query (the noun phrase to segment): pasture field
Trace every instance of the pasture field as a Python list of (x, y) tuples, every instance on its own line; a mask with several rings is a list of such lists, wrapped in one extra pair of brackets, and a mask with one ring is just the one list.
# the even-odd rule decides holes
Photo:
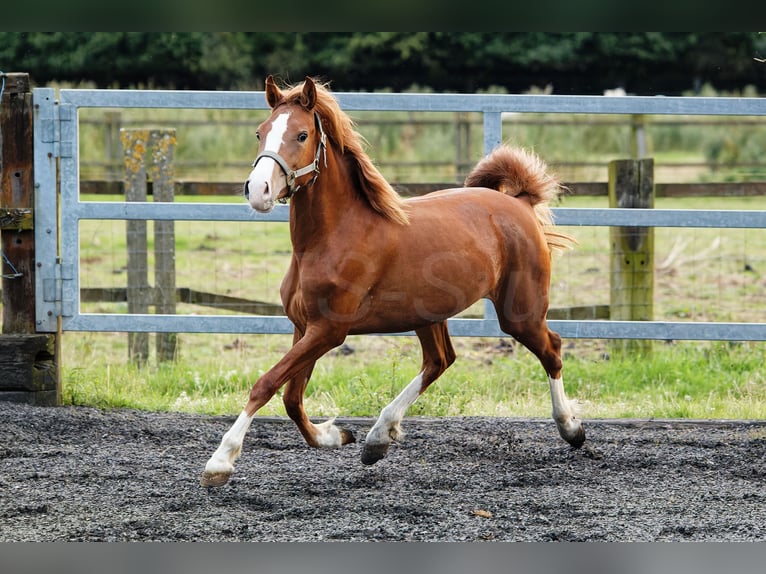
[[(700, 418), (762, 418), (766, 408), (766, 343), (684, 342), (656, 342), (651, 356), (623, 356), (612, 352), (606, 340), (566, 340), (564, 380), (570, 396), (581, 400), (583, 417)], [(128, 363), (126, 334), (66, 333), (63, 338), (63, 394), (66, 404), (214, 413), (236, 413), (241, 409), (251, 384), (289, 349), (291, 336), (180, 334), (180, 358), (175, 364), (150, 364), (140, 369)], [(660, 320), (731, 321), (766, 321), (766, 242), (762, 230), (672, 229), (656, 229), (655, 319)], [(290, 244), (286, 223), (177, 222), (176, 227), (177, 286), (277, 303), (279, 283), (288, 263)], [(544, 373), (534, 356), (509, 339), (454, 338), (459, 360), (414, 405), (409, 414), (432, 416), (469, 415), (512, 416), (549, 416), (550, 400)], [(348, 338), (348, 345), (319, 360), (305, 399), (310, 416), (375, 416), (419, 370), (420, 352), (415, 337), (372, 336)], [(551, 295), (551, 307), (606, 304), (609, 298), (608, 228), (565, 228), (580, 242), (574, 249), (555, 256)], [(125, 286), (126, 256), (124, 221), (90, 221), (81, 223), (81, 287)], [(659, 208), (758, 209), (761, 198), (657, 199)], [(606, 198), (566, 197), (562, 204), (569, 207), (605, 206)], [(125, 304), (83, 303), (85, 312), (126, 312)], [(283, 416), (282, 402), (276, 396), (260, 413)], [(178, 313), (216, 313), (212, 309), (180, 304)], [(468, 311), (481, 313), (481, 304)], [(149, 257), (152, 265), (150, 222)]]

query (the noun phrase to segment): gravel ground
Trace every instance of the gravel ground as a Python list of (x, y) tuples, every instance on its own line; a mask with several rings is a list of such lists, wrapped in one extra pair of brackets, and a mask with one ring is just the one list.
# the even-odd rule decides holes
[[(477, 417), (437, 419), (408, 418), (404, 420), (405, 441), (392, 447), (387, 458), (370, 468), (361, 464), (359, 443), (326, 452), (307, 447), (291, 421), (268, 419), (254, 421), (232, 480), (220, 490), (199, 487), (199, 473), (235, 418), (75, 407), (44, 408), (0, 402), (0, 541), (466, 541), (487, 540), (520, 541), (766, 541), (766, 421), (586, 421), (588, 436), (584, 449), (573, 450), (560, 439), (552, 421)], [(364, 419), (339, 420), (362, 438), (373, 422)]]

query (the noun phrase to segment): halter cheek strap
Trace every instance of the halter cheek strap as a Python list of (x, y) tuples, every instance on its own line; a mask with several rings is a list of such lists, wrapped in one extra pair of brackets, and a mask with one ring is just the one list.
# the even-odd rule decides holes
[(314, 115), (315, 123), (320, 135), (320, 139), (315, 154), (313, 162), (299, 169), (295, 170), (291, 169), (284, 160), (278, 153), (270, 151), (264, 151), (258, 154), (252, 166), (255, 167), (260, 159), (267, 157), (273, 160), (279, 165), (286, 177), (287, 189), (287, 193), (283, 196), (276, 199), (281, 203), (286, 203), (288, 199), (294, 195), (302, 186), (296, 184), (296, 179), (313, 172), (314, 176), (309, 185), (313, 184), (320, 172), (320, 155), (324, 154), (324, 164), (327, 168), (326, 147), (326, 138), (319, 115), (315, 111)]

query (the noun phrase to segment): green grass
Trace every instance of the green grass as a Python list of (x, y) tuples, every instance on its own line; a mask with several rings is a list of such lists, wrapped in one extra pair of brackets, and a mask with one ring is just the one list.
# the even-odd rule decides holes
[[(571, 341), (566, 343), (564, 377), (569, 396), (578, 400), (585, 418), (762, 418), (766, 410), (766, 382), (762, 364), (766, 361), (766, 343), (656, 343), (649, 358), (609, 353), (608, 343), (599, 341)], [(128, 362), (125, 334), (64, 334), (64, 402), (68, 404), (209, 413), (237, 413), (242, 407), (252, 384), (290, 347), (289, 336), (182, 335), (181, 361), (138, 368)], [(437, 416), (477, 415), (492, 416), (547, 417), (551, 407), (545, 375), (537, 360), (524, 347), (501, 345), (499, 339), (455, 338), (458, 360), (411, 408), (410, 415)], [(375, 416), (419, 371), (420, 355), (416, 339), (409, 337), (356, 336), (348, 339), (355, 352), (350, 355), (332, 352), (318, 362), (306, 395), (306, 408), (312, 416)], [(285, 415), (278, 394), (260, 414)]]
[(765, 343), (656, 343), (652, 357), (619, 356), (610, 360), (592, 361), (569, 358), (567, 382), (572, 393), (592, 407), (592, 416), (609, 416), (651, 418), (762, 418), (766, 410), (766, 378), (763, 371), (766, 348)]

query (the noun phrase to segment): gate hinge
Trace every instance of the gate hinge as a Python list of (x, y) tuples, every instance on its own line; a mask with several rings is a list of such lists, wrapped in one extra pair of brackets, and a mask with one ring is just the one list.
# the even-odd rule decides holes
[(74, 153), (73, 135), (76, 130), (76, 122), (77, 118), (75, 105), (67, 104), (59, 104), (58, 109), (60, 137), (59, 144), (59, 157), (66, 158), (72, 158)]
[(43, 277), (43, 301), (54, 304), (54, 316), (72, 316), (72, 310), (71, 312), (73, 302), (64, 297), (64, 293), (68, 292), (65, 283), (74, 279), (74, 268), (72, 264), (63, 264), (58, 262), (52, 267), (53, 275)]
[(52, 144), (54, 157), (73, 157), (74, 151), (73, 135), (76, 130), (76, 122), (77, 118), (76, 107), (71, 104), (57, 104), (53, 106), (45, 113), (50, 114), (40, 118), (40, 142), (45, 143)]
[(58, 104), (51, 106), (44, 107), (44, 115), (41, 115), (39, 122), (40, 128), (40, 142), (47, 144), (51, 144), (53, 149), (52, 151), (53, 157), (59, 157), (60, 153), (60, 141), (61, 139), (59, 105)]

